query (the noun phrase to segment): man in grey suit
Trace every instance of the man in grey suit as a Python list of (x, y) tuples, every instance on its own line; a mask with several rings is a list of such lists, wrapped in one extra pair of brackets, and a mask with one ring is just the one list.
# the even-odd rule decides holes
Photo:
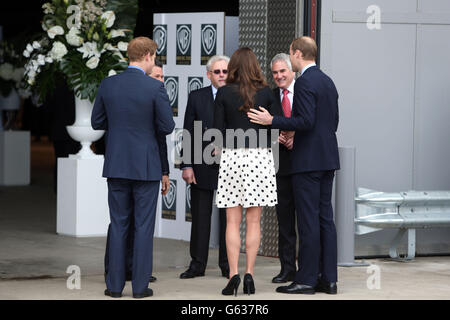
[[(290, 169), (291, 163), (291, 152), (293, 144), (294, 131), (282, 131), (279, 140), (279, 168), (276, 176), (277, 182), (277, 191), (278, 203), (276, 206), (278, 225), (278, 251), (281, 267), (280, 273), (272, 279), (272, 283), (283, 283), (294, 280), (296, 269), (296, 247), (297, 237), (295, 229), (295, 212), (294, 197), (291, 179)], [(273, 91), (278, 103), (276, 107), (280, 109), (278, 112), (288, 118), (291, 118), (295, 80), (295, 72), (293, 72), (289, 56), (284, 53), (279, 53), (272, 58), (271, 65), (272, 75), (277, 87)]]
[(162, 172), (158, 136), (166, 135), (172, 132), (175, 125), (166, 90), (161, 82), (148, 76), (154, 64), (157, 45), (153, 40), (145, 37), (137, 37), (128, 44), (129, 67), (123, 73), (106, 78), (100, 83), (92, 114), (91, 122), (94, 129), (108, 130), (103, 176), (108, 178), (108, 200), (111, 222), (108, 269), (105, 294), (112, 297), (121, 297), (126, 278), (126, 262), (127, 242), (130, 220), (133, 215), (135, 224), (132, 269), (132, 283), (133, 297), (138, 298), (152, 296), (153, 292), (148, 286), (152, 272), (153, 240), (157, 200)]

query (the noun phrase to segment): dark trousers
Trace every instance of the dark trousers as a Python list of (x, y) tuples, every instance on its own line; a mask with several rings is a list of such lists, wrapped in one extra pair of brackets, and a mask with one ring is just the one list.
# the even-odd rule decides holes
[(54, 176), (54, 191), (56, 194), (57, 190), (57, 160), (59, 157), (64, 158), (68, 157), (71, 154), (76, 154), (80, 149), (80, 143), (71, 139), (69, 140), (59, 140), (53, 141), (53, 143), (55, 154)]
[(295, 221), (295, 207), (291, 176), (287, 175), (288, 176), (277, 176), (277, 191), (278, 203), (276, 206), (276, 210), (277, 214), (279, 235), (278, 240), (278, 252), (281, 265), (281, 272), (296, 272), (296, 249), (297, 235), (295, 229), (296, 228)]
[[(131, 281), (132, 273), (133, 252), (134, 244), (134, 216), (130, 217), (129, 233), (126, 242), (127, 249), (126, 252), (126, 279)], [(110, 236), (111, 224), (108, 226), (107, 237), (105, 255), (104, 261), (105, 275), (106, 278), (108, 271), (109, 260), (109, 256)]]
[[(214, 192), (213, 190), (200, 189), (191, 184), (191, 212), (192, 218), (190, 244), (190, 254), (192, 259), (190, 264), (190, 268), (200, 272), (204, 271), (207, 265), (209, 246), (211, 223), (212, 207)], [(219, 267), (222, 269), (229, 269), (228, 264), (225, 241), (226, 219), (226, 209), (219, 209), (220, 228), (219, 243)]]
[(334, 170), (329, 171), (321, 171), (293, 174), (292, 181), (295, 198), (295, 205), (296, 209), (298, 230), (300, 239), (299, 258), (299, 270), (297, 271), (295, 281), (299, 283), (312, 286), (316, 285), (319, 275), (321, 275), (322, 280), (330, 282), (337, 282), (337, 245), (336, 230), (333, 218), (333, 211), (331, 203), (333, 179), (334, 179)]
[(135, 227), (134, 234), (133, 256), (132, 267), (132, 287), (133, 293), (143, 293), (148, 286), (152, 272), (153, 258), (153, 237), (155, 224), (156, 208), (160, 183), (159, 181), (140, 181), (125, 179), (108, 178), (108, 201), (110, 212), (110, 234), (108, 250), (109, 257), (108, 262), (108, 272), (106, 275), (106, 284), (108, 289), (114, 292), (122, 292), (125, 284), (126, 276), (127, 254), (127, 244), (129, 240), (131, 217), (134, 216), (134, 223)]

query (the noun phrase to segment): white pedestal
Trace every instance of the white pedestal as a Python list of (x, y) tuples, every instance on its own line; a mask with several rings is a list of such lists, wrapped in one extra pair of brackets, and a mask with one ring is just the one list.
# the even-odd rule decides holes
[(107, 183), (106, 178), (102, 178), (102, 172), (104, 160), (102, 156), (98, 158), (90, 159), (58, 158), (57, 207), (57, 234), (79, 237), (85, 237), (106, 236), (109, 223), (110, 223), (108, 201)]
[(11, 186), (30, 185), (30, 131), (0, 131), (0, 185)]

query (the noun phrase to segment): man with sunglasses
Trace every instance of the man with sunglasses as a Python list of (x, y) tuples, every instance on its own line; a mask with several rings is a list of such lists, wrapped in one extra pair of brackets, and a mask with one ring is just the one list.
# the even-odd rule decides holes
[[(214, 101), (218, 89), (226, 84), (229, 57), (217, 55), (210, 58), (206, 66), (208, 78), (212, 85), (193, 91), (189, 95), (184, 120), (184, 129), (190, 133), (191, 145), (187, 145), (187, 139), (183, 144), (183, 150), (190, 150), (190, 161), (181, 164), (180, 168), (183, 170), (182, 177), (185, 182), (191, 185), (191, 211), (192, 217), (190, 247), (191, 262), (189, 268), (179, 276), (183, 279), (193, 278), (204, 275), (207, 264), (211, 224), (211, 219), (214, 191), (217, 187), (218, 169), (203, 163), (194, 163), (194, 141), (202, 141), (203, 133), (213, 126), (214, 110)], [(225, 243), (226, 213), (224, 209), (219, 209), (220, 223), (219, 256), (219, 266), (224, 277), (229, 278), (229, 269)], [(201, 122), (202, 136), (194, 136), (194, 122)], [(210, 142), (202, 142), (202, 153), (207, 146)]]

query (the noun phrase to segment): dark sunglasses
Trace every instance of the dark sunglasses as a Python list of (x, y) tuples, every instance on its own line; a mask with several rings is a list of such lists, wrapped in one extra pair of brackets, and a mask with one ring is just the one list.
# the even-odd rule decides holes
[(223, 74), (227, 74), (228, 70), (227, 69), (219, 70), (221, 69), (217, 69), (212, 71), (211, 72), (218, 75), (218, 73), (219, 75), (221, 71)]

